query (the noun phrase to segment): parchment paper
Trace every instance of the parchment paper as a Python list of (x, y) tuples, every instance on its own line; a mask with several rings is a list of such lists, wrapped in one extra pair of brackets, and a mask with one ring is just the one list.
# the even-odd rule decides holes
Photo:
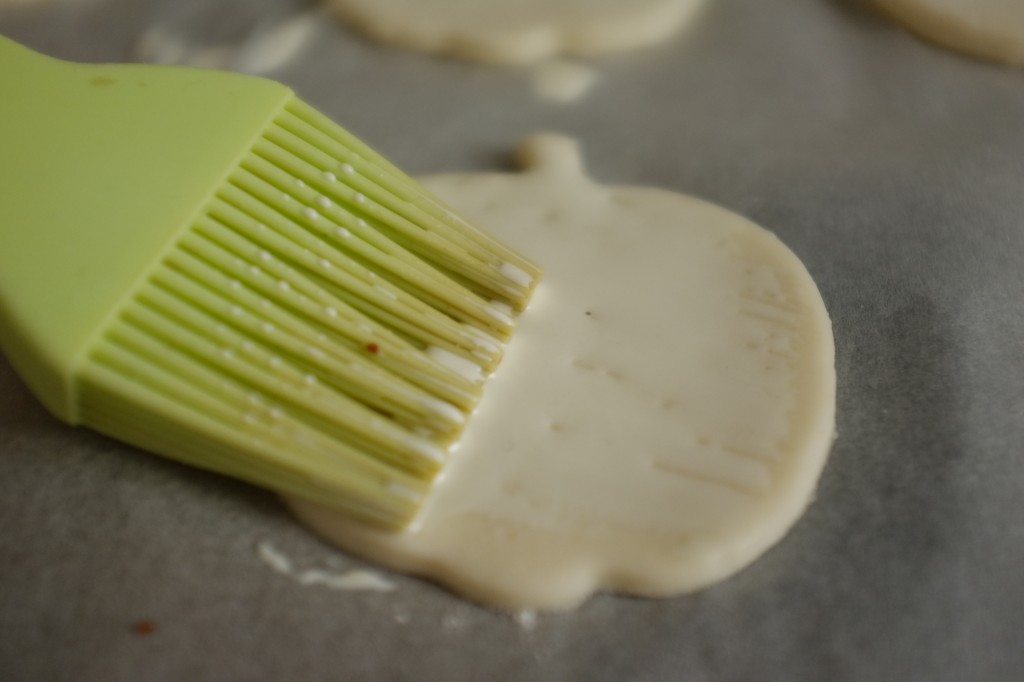
[[(359, 593), (300, 586), (257, 559), (258, 543), (268, 543), (302, 568), (341, 570), (364, 566), (307, 535), (269, 493), (153, 457), (93, 433), (60, 425), (37, 404), (3, 360), (0, 371), (0, 679), (13, 681), (228, 680), (572, 680), (713, 682), (771, 680), (1008, 682), (1024, 675), (1024, 510), (1024, 73), (957, 56), (927, 45), (852, 2), (829, 0), (712, 0), (691, 31), (666, 46), (594, 61), (601, 79), (585, 100), (560, 106), (536, 98), (523, 71), (478, 67), (377, 46), (324, 18), (298, 59), (272, 75), (412, 172), (504, 169), (519, 138), (542, 129), (578, 135), (597, 178), (610, 183), (660, 186), (701, 196), (744, 214), (776, 232), (804, 261), (819, 284), (834, 321), (839, 381), (838, 439), (813, 506), (789, 537), (753, 566), (712, 590), (664, 602), (601, 596), (572, 614), (540, 617), (534, 627), (464, 602), (419, 579), (393, 575), (393, 593)], [(0, 32), (60, 57), (91, 61), (128, 61), (142, 32), (159, 23), (210, 43), (237, 40), (261, 22), (311, 7), (299, 1), (56, 0), (0, 10)]]

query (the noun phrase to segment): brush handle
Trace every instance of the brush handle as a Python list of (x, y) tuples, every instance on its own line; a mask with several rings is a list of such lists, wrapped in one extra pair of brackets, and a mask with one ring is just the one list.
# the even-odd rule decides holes
[[(61, 64), (60, 60), (41, 54), (0, 34), (0, 71), (16, 71), (20, 73), (30, 74), (36, 69), (50, 67)], [(2, 96), (6, 97), (7, 93), (3, 91)]]
[(293, 95), (286, 87), (263, 79), (206, 70), (142, 65), (78, 64), (44, 56), (5, 38), (0, 38), (0, 346), (39, 398), (58, 418), (78, 422), (74, 374), (112, 313), (179, 233), (187, 229), (211, 194)]
[(15, 63), (15, 60), (23, 59), (27, 55), (30, 59), (32, 55), (40, 56), (30, 49), (0, 34), (0, 63), (6, 67)]
[(37, 396), (58, 417), (70, 422), (73, 410), (68, 383), (52, 348), (35, 334), (33, 328), (37, 313), (37, 292), (46, 290), (46, 283), (36, 278), (33, 273), (46, 273), (45, 260), (35, 260), (48, 250), (44, 230), (34, 230), (25, 215), (34, 210), (26, 199), (24, 181), (35, 173), (35, 168), (24, 164), (24, 152), (38, 144), (37, 138), (20, 123), (26, 119), (38, 119), (41, 109), (36, 105), (39, 90), (47, 88), (52, 76), (62, 65), (60, 61), (40, 54), (0, 34), (0, 147), (3, 151), (0, 155), (0, 349)]

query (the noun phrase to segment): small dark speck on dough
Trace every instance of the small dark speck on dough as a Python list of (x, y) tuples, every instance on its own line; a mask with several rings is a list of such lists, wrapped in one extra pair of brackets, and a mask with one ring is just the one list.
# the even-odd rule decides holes
[(93, 86), (102, 87), (112, 85), (116, 83), (116, 79), (108, 77), (95, 77), (88, 82)]

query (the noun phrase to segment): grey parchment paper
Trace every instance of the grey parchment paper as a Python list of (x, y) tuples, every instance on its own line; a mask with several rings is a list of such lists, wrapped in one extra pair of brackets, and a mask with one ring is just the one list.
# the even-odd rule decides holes
[[(711, 0), (691, 30), (663, 47), (593, 61), (601, 79), (583, 101), (559, 106), (535, 97), (525, 71), (479, 67), (378, 46), (323, 17), (297, 59), (272, 74), (412, 172), (509, 169), (510, 153), (522, 136), (541, 130), (578, 136), (595, 177), (607, 183), (659, 186), (700, 196), (740, 212), (777, 233), (803, 260), (819, 284), (834, 322), (837, 343), (839, 436), (813, 506), (788, 537), (753, 566), (711, 590), (663, 602), (600, 595), (572, 614), (539, 617), (534, 628), (460, 600), (420, 579), (384, 573), (398, 588), (385, 594), (303, 587), (260, 562), (255, 548), (266, 542), (301, 567), (341, 571), (365, 565), (319, 542), (296, 524), (270, 493), (151, 456), (50, 418), (0, 358), (0, 681), (400, 680), (809, 681), (997, 682), (1024, 679), (1024, 96), (1024, 72), (959, 57), (925, 44), (855, 3), (833, 0)], [(228, 44), (275, 17), (314, 8), (298, 1), (53, 0), (0, 9), (0, 32), (57, 56), (85, 61), (131, 61), (138, 38), (154, 25), (185, 32), (198, 45)], [(135, 631), (140, 621), (153, 626), (148, 636)]]

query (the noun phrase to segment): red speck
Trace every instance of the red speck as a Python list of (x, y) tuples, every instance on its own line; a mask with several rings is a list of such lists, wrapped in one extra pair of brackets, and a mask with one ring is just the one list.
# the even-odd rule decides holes
[(134, 623), (132, 627), (134, 634), (141, 636), (147, 636), (153, 634), (156, 628), (155, 624), (149, 620), (141, 620)]
[(378, 344), (370, 342), (366, 346), (366, 350), (370, 353), (375, 355), (379, 354), (380, 350)]

